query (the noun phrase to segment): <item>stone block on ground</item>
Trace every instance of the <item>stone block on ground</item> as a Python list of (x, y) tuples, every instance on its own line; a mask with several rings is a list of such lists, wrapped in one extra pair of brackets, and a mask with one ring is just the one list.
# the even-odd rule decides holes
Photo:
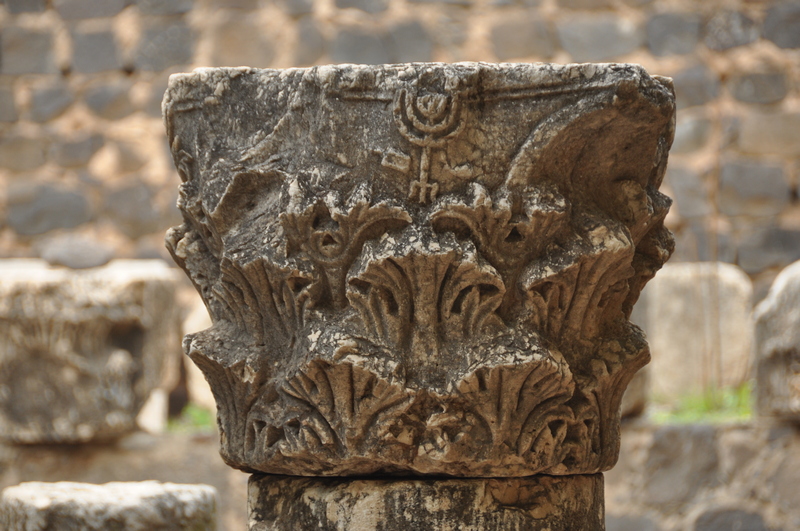
[(691, 531), (729, 531), (733, 530), (752, 531), (773, 531), (773, 529), (766, 524), (762, 515), (756, 512), (747, 511), (736, 507), (714, 507), (703, 511), (695, 517)]
[(559, 21), (557, 25), (557, 32), (562, 48), (570, 54), (572, 60), (576, 62), (607, 62), (634, 51), (643, 43), (643, 35), (641, 29), (635, 21), (612, 14), (599, 13), (597, 14), (585, 14), (569, 16)]
[(304, 478), (284, 476), (251, 476), (248, 489), (249, 531), (289, 531), (317, 529), (321, 531), (361, 531), (385, 529), (481, 531), (523, 529), (534, 531), (599, 531), (604, 529), (603, 492), (602, 474), (562, 476), (534, 476), (526, 478), (484, 479), (372, 479)]
[(102, 266), (109, 262), (114, 256), (114, 248), (97, 239), (75, 234), (60, 234), (55, 236), (40, 240), (34, 245), (39, 251), (40, 257), (51, 265), (64, 266), (74, 269), (84, 269)]
[(644, 326), (650, 344), (651, 358), (650, 384), (652, 396), (673, 401), (684, 395), (697, 395), (709, 389), (742, 385), (752, 373), (751, 347), (753, 343), (752, 300), (752, 283), (745, 273), (734, 265), (716, 262), (672, 264), (664, 267), (645, 289), (646, 299), (646, 322)]
[(180, 356), (180, 323), (175, 297), (177, 283), (176, 272), (161, 261), (124, 260), (112, 262), (104, 267), (78, 271), (62, 268), (51, 268), (46, 262), (35, 260), (5, 260), (0, 265), (0, 438), (14, 443), (74, 443), (115, 438), (134, 430), (136, 416), (151, 391), (161, 385)]
[(762, 415), (800, 421), (800, 260), (787, 267), (777, 276), (764, 300), (760, 302), (755, 311), (756, 325), (756, 401), (758, 412)]
[(0, 36), (0, 73), (9, 75), (32, 74), (52, 74), (57, 72), (54, 55), (54, 36), (48, 32), (11, 26), (4, 27)]
[(114, 482), (101, 485), (66, 482), (29, 482), (4, 489), (0, 498), (0, 527), (6, 531), (108, 531), (114, 529), (129, 531), (171, 530), (178, 531), (217, 531), (216, 500), (216, 489), (207, 485), (185, 485), (152, 481), (139, 482)]

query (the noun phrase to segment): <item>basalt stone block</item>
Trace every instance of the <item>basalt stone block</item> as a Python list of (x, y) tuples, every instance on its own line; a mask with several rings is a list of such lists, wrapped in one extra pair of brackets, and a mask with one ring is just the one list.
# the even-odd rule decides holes
[(376, 67), (348, 65), (287, 70), (209, 69), (172, 76), (163, 104), (169, 140), (182, 183), (179, 203), (185, 222), (169, 231), (166, 243), (177, 263), (187, 272), (209, 308), (214, 326), (184, 339), (185, 351), (205, 373), (217, 400), (223, 459), (235, 468), (277, 474), (338, 476), (383, 473), (492, 477), (595, 473), (612, 467), (618, 455), (620, 398), (628, 382), (649, 357), (644, 335), (627, 320), (640, 291), (671, 253), (674, 241), (662, 223), (671, 201), (658, 192), (673, 134), (674, 100), (669, 80), (649, 76), (636, 65), (415, 64)]
[(379, 64), (391, 62), (389, 47), (384, 36), (361, 28), (341, 28), (331, 43), (330, 56), (333, 61), (339, 63)]
[(647, 46), (655, 56), (684, 55), (693, 51), (699, 39), (701, 24), (701, 19), (699, 15), (692, 13), (680, 13), (679, 12), (654, 14), (647, 23)]
[(191, 63), (194, 51), (195, 39), (194, 33), (191, 28), (182, 22), (174, 22), (170, 23), (157, 23), (144, 27), (135, 55), (134, 63), (137, 68), (146, 71), (160, 71), (176, 65), (185, 65)]
[(603, 479), (601, 474), (563, 477), (539, 476), (517, 479), (453, 479), (421, 480), (306, 478), (279, 476), (252, 476), (248, 487), (249, 531), (292, 531), (300, 529), (318, 529), (322, 531), (368, 531), (384, 529), (436, 530), (447, 529), (470, 531), (524, 529), (534, 531), (604, 530)]
[(800, 2), (794, 1), (790, 1), (772, 6), (767, 13), (764, 23), (763, 34), (765, 38), (775, 43), (778, 47), (786, 49), (800, 48)]
[(716, 51), (721, 51), (748, 44), (757, 40), (759, 36), (759, 31), (755, 22), (743, 13), (736, 11), (723, 10), (713, 16), (706, 24), (704, 34), (704, 42), (707, 47)]
[(730, 80), (729, 85), (731, 92), (736, 99), (747, 103), (768, 104), (780, 102), (787, 96), (789, 88), (789, 82), (784, 73), (780, 72), (769, 72), (767, 73), (753, 73), (736, 76)]
[(800, 262), (795, 262), (783, 270), (774, 281), (767, 296), (756, 308), (756, 340), (757, 366), (756, 402), (759, 413), (766, 416), (774, 416), (800, 421), (800, 312)]
[(74, 100), (74, 96), (72, 91), (68, 84), (61, 81), (52, 83), (48, 83), (38, 86), (32, 91), (30, 105), (30, 110), (29, 115), (32, 120), (40, 123), (49, 121), (61, 115), (71, 105)]
[(584, 14), (570, 16), (558, 22), (557, 27), (558, 38), (564, 50), (569, 53), (573, 61), (577, 62), (596, 61), (609, 61), (634, 51), (643, 43), (643, 33), (635, 21), (612, 14), (599, 13), (597, 14)]
[(22, 181), (9, 186), (7, 196), (7, 222), (18, 234), (27, 235), (36, 235), (60, 228), (74, 228), (90, 220), (92, 216), (91, 206), (87, 198), (80, 190), (44, 183), (34, 183)]
[[(317, 24), (312, 17), (304, 17), (296, 23), (297, 32), (296, 41), (293, 53), (294, 63), (299, 66), (304, 66), (314, 64), (324, 54), (326, 41)], [(163, 89), (160, 94), (163, 94)]]
[(116, 482), (99, 485), (84, 483), (62, 482), (53, 483), (29, 482), (5, 489), (0, 498), (0, 524), (5, 531), (38, 531), (61, 530), (103, 531), (118, 529), (137, 531), (168, 529), (178, 531), (216, 531), (216, 489), (207, 485), (186, 485), (146, 481), (142, 482)]
[(9, 75), (30, 74), (51, 74), (57, 72), (54, 56), (54, 41), (52, 33), (17, 27), (5, 27), (0, 35), (0, 56), (2, 60), (0, 64), (0, 73)]
[(76, 72), (89, 74), (118, 69), (122, 66), (121, 58), (113, 31), (107, 29), (87, 31), (72, 30), (73, 52), (72, 68)]
[(74, 443), (115, 438), (135, 429), (136, 416), (151, 391), (161, 383), (162, 374), (179, 346), (179, 314), (175, 299), (177, 284), (176, 272), (160, 261), (115, 261), (104, 267), (77, 271), (64, 268), (51, 268), (45, 261), (5, 260), (0, 266), (0, 438), (13, 443)]
[(529, 57), (550, 58), (555, 50), (555, 45), (553, 33), (545, 20), (534, 17), (514, 15), (500, 20), (491, 28), (491, 39), (493, 50), (498, 59), (502, 61)]
[(720, 169), (718, 199), (720, 211), (729, 216), (760, 216), (775, 217), (789, 204), (791, 191), (782, 167), (778, 165), (765, 163), (755, 160), (738, 160), (725, 162)]
[(15, 102), (13, 87), (0, 87), (0, 122), (15, 122), (18, 118), (18, 114)]

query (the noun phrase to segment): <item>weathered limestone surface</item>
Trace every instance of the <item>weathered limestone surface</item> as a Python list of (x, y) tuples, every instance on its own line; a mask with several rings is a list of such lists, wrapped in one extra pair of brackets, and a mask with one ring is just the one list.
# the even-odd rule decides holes
[(769, 291), (768, 295), (757, 307), (755, 312), (756, 324), (756, 375), (757, 409), (762, 415), (773, 416), (800, 421), (800, 260), (784, 269), (776, 278)]
[(380, 531), (397, 530), (420, 531), (434, 530), (447, 531), (519, 530), (542, 531), (596, 531), (604, 529), (603, 489), (603, 474), (565, 476), (537, 476), (525, 478), (409, 480), (322, 478), (253, 475), (249, 482), (250, 531), (294, 531), (300, 529), (318, 529), (322, 531)]
[(674, 400), (686, 395), (699, 394), (707, 390), (742, 385), (752, 373), (753, 322), (752, 317), (752, 282), (738, 266), (717, 262), (671, 264), (665, 266), (643, 292), (640, 304), (646, 317), (643, 324), (652, 354), (650, 369), (650, 390), (654, 397), (664, 400)]
[(184, 349), (206, 374), (217, 401), (223, 459), (238, 469), (288, 475), (437, 474), (472, 477), (595, 473), (613, 467), (619, 449), (619, 406), (626, 384), (650, 358), (644, 336), (627, 318), (640, 290), (669, 256), (674, 242), (662, 223), (671, 201), (659, 192), (674, 128), (674, 97), (670, 83), (633, 65), (458, 64), (348, 65), (288, 70), (208, 69), (172, 76), (163, 107), (173, 156), (183, 182), (179, 202), (185, 222), (168, 233), (167, 244), (177, 263), (187, 272), (209, 308), (214, 326), (185, 338)]
[(61, 482), (54, 483), (34, 482), (25, 483), (4, 489), (0, 501), (0, 528), (6, 531), (104, 531), (112, 530), (139, 531), (169, 530), (182, 531), (216, 531), (216, 489), (206, 485), (183, 485), (153, 481), (138, 482), (115, 482), (99, 485), (83, 483)]
[(79, 442), (116, 437), (135, 429), (136, 416), (150, 393), (173, 371), (169, 365), (178, 359), (172, 354), (180, 345), (180, 324), (175, 292), (180, 277), (162, 261), (113, 261), (106, 267), (76, 271), (63, 268), (51, 268), (46, 262), (35, 260), (6, 260), (0, 262), (0, 438), (17, 443)]

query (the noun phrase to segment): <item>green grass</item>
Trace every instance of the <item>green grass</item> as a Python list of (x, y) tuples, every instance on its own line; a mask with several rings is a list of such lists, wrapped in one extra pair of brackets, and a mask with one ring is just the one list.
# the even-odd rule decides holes
[(170, 419), (167, 426), (167, 431), (173, 433), (203, 433), (215, 431), (215, 413), (199, 406), (195, 404), (189, 403), (183, 409), (179, 417)]
[(732, 423), (745, 421), (752, 418), (752, 383), (749, 382), (735, 388), (714, 389), (700, 395), (691, 395), (683, 397), (676, 403), (670, 404), (660, 403), (655, 399), (650, 414), (651, 420), (655, 423)]

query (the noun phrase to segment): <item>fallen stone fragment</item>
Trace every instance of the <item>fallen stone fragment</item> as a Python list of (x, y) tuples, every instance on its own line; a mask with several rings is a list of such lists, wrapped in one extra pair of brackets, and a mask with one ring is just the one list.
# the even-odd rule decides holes
[(758, 412), (762, 415), (797, 421), (800, 421), (800, 260), (787, 267), (778, 275), (771, 287), (767, 296), (756, 308), (756, 401)]
[(136, 416), (151, 391), (173, 374), (179, 348), (180, 325), (175, 293), (178, 283), (175, 271), (160, 261), (114, 261), (104, 267), (77, 271), (64, 268), (51, 268), (46, 262), (37, 260), (0, 260), (0, 439), (17, 443), (73, 443), (114, 438), (134, 430)]
[(5, 531), (106, 531), (110, 530), (141, 531), (165, 530), (176, 531), (216, 531), (216, 489), (207, 485), (184, 485), (151, 481), (138, 482), (115, 482), (98, 485), (83, 483), (61, 482), (54, 483), (30, 482), (4, 489), (0, 498), (0, 527)]

